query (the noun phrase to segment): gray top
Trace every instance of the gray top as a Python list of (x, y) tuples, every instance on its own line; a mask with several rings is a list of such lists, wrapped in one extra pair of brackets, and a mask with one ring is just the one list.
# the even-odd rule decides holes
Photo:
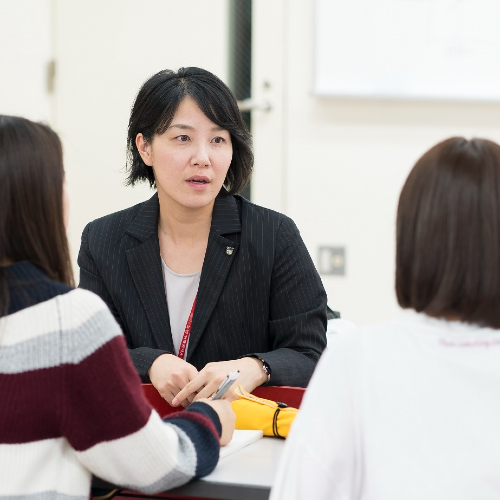
[[(162, 258), (162, 266), (164, 283), (170, 321), (171, 330), (175, 353), (178, 354), (180, 345), (189, 315), (191, 311), (194, 300), (197, 294), (201, 273), (201, 271), (191, 274), (179, 274), (169, 269)], [(189, 340), (186, 349), (186, 355), (189, 345)]]

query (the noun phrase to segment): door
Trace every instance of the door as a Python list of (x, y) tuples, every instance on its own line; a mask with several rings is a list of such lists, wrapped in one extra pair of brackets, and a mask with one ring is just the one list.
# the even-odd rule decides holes
[(5, 114), (22, 116), (34, 120), (41, 120), (51, 123), (53, 118), (52, 107), (52, 76), (51, 72), (52, 64), (52, 0), (0, 0), (0, 113)]

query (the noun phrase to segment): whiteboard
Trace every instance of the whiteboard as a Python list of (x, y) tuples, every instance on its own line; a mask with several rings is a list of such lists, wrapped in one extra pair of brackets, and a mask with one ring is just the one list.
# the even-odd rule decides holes
[(500, 101), (500, 0), (315, 0), (315, 42), (313, 92), (318, 95), (381, 98)]

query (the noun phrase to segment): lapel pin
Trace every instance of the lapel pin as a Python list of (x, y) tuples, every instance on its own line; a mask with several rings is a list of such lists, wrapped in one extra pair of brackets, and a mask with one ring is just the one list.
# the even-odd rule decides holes
[(228, 255), (232, 255), (233, 253), (234, 247), (228, 247), (230, 246), (226, 247), (226, 254)]

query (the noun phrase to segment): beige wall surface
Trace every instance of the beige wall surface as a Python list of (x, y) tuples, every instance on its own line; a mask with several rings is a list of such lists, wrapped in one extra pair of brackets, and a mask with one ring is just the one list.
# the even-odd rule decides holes
[(0, 0), (0, 113), (5, 114), (22, 116), (30, 119), (50, 121), (52, 110), (52, 99), (47, 87), (47, 72), (52, 58), (53, 46), (51, 14), (51, 0)]
[(64, 143), (67, 178), (71, 203), (69, 237), (75, 266), (82, 231), (86, 223), (96, 218), (133, 205), (147, 199), (154, 193), (147, 184), (132, 188), (124, 186), (125, 149), (128, 120), (133, 101), (142, 83), (159, 70), (191, 66), (198, 66), (210, 70), (226, 81), (228, 60), (228, 35), (227, 0), (184, 0), (180, 2), (172, 0), (55, 0), (55, 58), (57, 65), (54, 124)]
[[(0, 113), (19, 115), (48, 122), (59, 134), (63, 142), (68, 192), (70, 199), (69, 239), (76, 276), (78, 281), (77, 257), (82, 229), (89, 221), (148, 199), (154, 193), (146, 184), (128, 189), (124, 185), (125, 148), (128, 120), (131, 106), (141, 84), (159, 70), (191, 66), (204, 67), (227, 82), (228, 64), (228, 0), (182, 0), (105, 0), (0, 0)], [(51, 61), (55, 61), (55, 76), (49, 93), (47, 77)]]
[[(253, 98), (258, 102), (271, 101), (272, 111), (255, 110), (252, 116), (256, 163), (251, 196), (256, 203), (285, 212), (295, 220), (316, 264), (320, 245), (345, 246), (347, 274), (342, 277), (322, 275), (331, 306), (358, 325), (391, 317), (398, 312), (394, 291), (394, 225), (398, 196), (404, 180), (417, 158), (436, 142), (453, 135), (482, 136), (500, 142), (500, 102), (491, 103), (372, 100), (330, 98), (313, 96), (314, 34), (314, 1), (310, 0), (253, 0)], [(152, 194), (148, 187), (124, 188), (125, 143), (129, 110), (141, 83), (160, 69), (194, 65), (204, 67), (228, 81), (228, 5), (231, 0), (105, 0), (0, 0), (0, 43), (9, 49), (0, 58), (0, 112), (22, 114), (31, 118), (48, 120), (60, 134), (64, 145), (69, 194), (71, 199), (70, 242), (75, 267), (81, 232), (86, 222), (145, 200)], [(45, 70), (52, 57), (57, 62), (53, 95), (46, 92)], [(32, 54), (36, 59), (28, 64), (27, 54)]]
[[(255, 9), (254, 32), (260, 36), (259, 44), (262, 48), (254, 58), (255, 88), (260, 97), (264, 95), (263, 84), (265, 80), (277, 82), (281, 87), (279, 106), (282, 135), (261, 135), (255, 130), (258, 162), (256, 166), (262, 188), (259, 202), (282, 210), (295, 220), (314, 260), (318, 265), (318, 247), (325, 245), (346, 247), (346, 275), (342, 277), (321, 276), (328, 293), (330, 306), (342, 312), (342, 317), (360, 325), (389, 318), (399, 312), (394, 292), (395, 220), (398, 196), (407, 174), (419, 156), (438, 141), (456, 135), (485, 137), (500, 142), (500, 103), (442, 102), (346, 99), (319, 97), (312, 94), (314, 54), (314, 3), (308, 0), (276, 0), (270, 8), (265, 0), (254, 0)], [(281, 179), (281, 184), (265, 185), (265, 179), (273, 164), (282, 171), (273, 173), (273, 179)], [(283, 163), (273, 163), (274, 147), (282, 148)], [(266, 43), (269, 52), (276, 62), (276, 67), (266, 60)], [(285, 194), (274, 196), (272, 191), (284, 188)], [(272, 120), (260, 114), (257, 122)]]

